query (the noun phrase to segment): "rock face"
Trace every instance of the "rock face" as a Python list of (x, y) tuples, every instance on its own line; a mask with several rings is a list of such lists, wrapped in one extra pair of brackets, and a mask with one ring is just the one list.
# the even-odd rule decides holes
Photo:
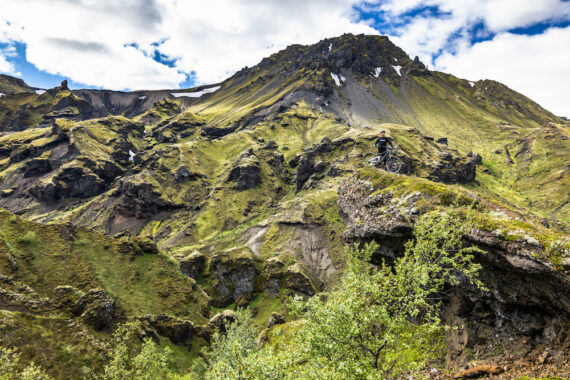
[[(451, 363), (460, 358), (465, 348), (471, 348), (491, 335), (515, 342), (525, 339), (533, 346), (545, 345), (563, 350), (570, 348), (570, 338), (567, 334), (570, 323), (570, 281), (567, 275), (555, 270), (549, 262), (534, 257), (542, 248), (537, 242), (519, 241), (510, 241), (490, 232), (474, 229), (465, 236), (467, 243), (478, 246), (487, 253), (475, 258), (483, 267), (479, 276), (491, 292), (482, 292), (466, 284), (461, 284), (450, 291), (444, 312), (444, 319), (447, 324), (458, 328), (447, 332), (448, 359)], [(412, 237), (412, 222), (416, 217), (414, 202), (423, 198), (420, 193), (408, 197), (408, 206), (398, 206), (390, 194), (372, 195), (376, 189), (371, 183), (359, 179), (355, 176), (343, 183), (338, 190), (338, 206), (348, 226), (341, 238), (347, 243), (377, 241), (380, 246), (374, 257), (375, 262), (392, 261), (404, 251), (403, 243)], [(382, 207), (383, 212), (377, 212)]]
[(289, 162), (289, 166), (296, 167), (295, 179), (296, 191), (300, 190), (304, 187), (309, 187), (326, 175), (333, 176), (339, 176), (339, 169), (332, 164), (330, 159), (325, 158), (326, 154), (331, 154), (338, 150), (343, 150), (355, 144), (355, 140), (348, 138), (332, 141), (327, 136), (319, 143), (310, 148), (304, 150), (302, 154), (295, 157)]
[(192, 344), (192, 340), (195, 334), (194, 324), (191, 321), (185, 320), (170, 316), (161, 314), (162, 315), (138, 317), (137, 319), (143, 323), (143, 327), (146, 332), (156, 337), (161, 336), (169, 338), (172, 343), (191, 348)]
[(237, 301), (240, 296), (253, 293), (258, 272), (255, 265), (255, 261), (252, 253), (248, 250), (244, 250), (235, 251), (222, 252), (213, 256), (210, 262), (209, 271), (213, 280), (213, 295), (212, 304), (217, 307), (224, 307), (233, 302)]
[(72, 166), (70, 167), (62, 168), (58, 174), (52, 180), (46, 183), (41, 183), (31, 188), (30, 192), (39, 199), (45, 201), (50, 201), (69, 198), (87, 198), (92, 197), (104, 191), (105, 187), (105, 182), (88, 168)]
[(228, 182), (237, 182), (233, 187), (233, 189), (242, 191), (250, 189), (256, 186), (261, 182), (259, 161), (257, 159), (254, 155), (252, 149), (240, 157), (236, 165), (231, 170), (227, 179)]
[(448, 152), (441, 153), (441, 159), (431, 171), (428, 178), (435, 181), (449, 184), (454, 183), (468, 183), (474, 181), (476, 174), (476, 165), (481, 164), (481, 156), (477, 155), (473, 155), (466, 157), (460, 157)]
[(180, 269), (183, 274), (192, 278), (197, 279), (203, 272), (205, 268), (206, 263), (206, 259), (205, 255), (197, 251), (192, 253), (188, 256), (180, 260)]
[(51, 163), (48, 157), (38, 157), (27, 162), (25, 166), (24, 177), (32, 177), (42, 175), (47, 173), (51, 171), (52, 169)]
[(139, 180), (127, 180), (123, 181), (119, 192), (122, 196), (118, 209), (119, 213), (125, 216), (133, 216), (139, 218), (148, 218), (162, 211), (175, 209), (180, 206), (163, 197), (161, 193), (161, 189), (152, 183), (144, 182), (144, 177)]
[(308, 275), (304, 271), (298, 263), (287, 268), (285, 275), (286, 288), (296, 293), (307, 296), (312, 296), (316, 293), (315, 288), (316, 288), (312, 283)]

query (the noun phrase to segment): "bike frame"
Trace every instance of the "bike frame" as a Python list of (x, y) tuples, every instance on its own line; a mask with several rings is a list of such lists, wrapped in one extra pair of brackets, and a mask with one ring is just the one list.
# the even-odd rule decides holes
[(386, 152), (382, 155), (377, 155), (371, 159), (373, 159), (377, 157), (379, 157), (379, 159), (376, 164), (379, 165), (387, 161), (387, 158), (391, 157), (393, 149), (394, 148), (387, 148)]

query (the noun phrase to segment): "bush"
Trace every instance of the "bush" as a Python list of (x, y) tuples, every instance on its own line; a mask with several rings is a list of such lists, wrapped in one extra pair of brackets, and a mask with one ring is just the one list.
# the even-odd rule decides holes
[(44, 371), (43, 369), (32, 362), (21, 371), (17, 369), (20, 359), (20, 354), (15, 349), (11, 349), (0, 347), (0, 380), (10, 380), (14, 379), (25, 380), (49, 380), (50, 378)]
[(180, 377), (169, 369), (168, 360), (169, 348), (162, 349), (149, 338), (145, 339), (139, 352), (135, 354), (132, 342), (138, 340), (137, 331), (140, 326), (135, 322), (128, 322), (119, 326), (115, 332), (113, 337), (115, 344), (111, 361), (105, 367), (101, 380), (143, 380), (166, 379), (180, 379)]
[(473, 254), (480, 251), (473, 247), (463, 249), (461, 238), (469, 227), (454, 213), (431, 212), (421, 217), (415, 225), (413, 240), (408, 242), (404, 255), (397, 259), (393, 267), (383, 265), (377, 269), (370, 266), (369, 261), (377, 246), (374, 242), (361, 248), (347, 247), (348, 268), (338, 287), (331, 291), (305, 301), (299, 297), (291, 301), (291, 309), (304, 320), (288, 344), (278, 347), (267, 346), (261, 349), (253, 344), (255, 334), (246, 318), (230, 329), (225, 337), (217, 335), (214, 340), (207, 378), (251, 378), (268, 379), (307, 378), (324, 379), (347, 378), (397, 378), (417, 372), (429, 361), (444, 356), (443, 327), (439, 318), (440, 300), (439, 294), (447, 284), (457, 284), (460, 275), (482, 288), (482, 283), (475, 278), (481, 267), (472, 262)]

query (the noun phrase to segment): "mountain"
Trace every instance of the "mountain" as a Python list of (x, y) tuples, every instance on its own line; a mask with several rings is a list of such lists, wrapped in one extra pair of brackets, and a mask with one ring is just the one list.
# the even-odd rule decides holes
[[(178, 335), (158, 324), (166, 313), (192, 322), (194, 348), (207, 342), (208, 318), (220, 309), (248, 305), (256, 311), (255, 322), (261, 327), (272, 310), (288, 314), (283, 302), (291, 294), (311, 296), (334, 285), (345, 264), (343, 244), (376, 240), (385, 248), (375, 255), (376, 262), (399, 255), (417, 215), (437, 207), (463, 206), (477, 228), (466, 239), (490, 253), (481, 260), (491, 295), (459, 287), (448, 302), (448, 323), (468, 326), (447, 338), (449, 363), (461, 363), (470, 349), (493, 352), (484, 336), (498, 334), (508, 342), (526, 339), (529, 350), (538, 350), (546, 344), (562, 352), (568, 348), (562, 336), (547, 337), (568, 325), (569, 300), (556, 297), (569, 289), (570, 171), (570, 123), (502, 84), (487, 80), (474, 82), (427, 69), (417, 58), (412, 59), (386, 37), (348, 34), (309, 46), (293, 45), (236, 74), (221, 83), (184, 90), (120, 92), (103, 90), (69, 90), (66, 83), (45, 92), (27, 91), (0, 96), (0, 207), (6, 209), (0, 246), (5, 295), (19, 286), (29, 286), (31, 298), (51, 297), (35, 309), (27, 306), (27, 296), (2, 296), (0, 309), (55, 318), (76, 321), (95, 342), (104, 339), (94, 330), (112, 328), (118, 321), (146, 316), (151, 330), (177, 344)], [(113, 299), (118, 311), (96, 326), (81, 319), (85, 309), (63, 311), (54, 300), (67, 284), (78, 299), (99, 288), (98, 299)], [(371, 150), (381, 128), (393, 138), (404, 165), (402, 175), (392, 175), (373, 168), (362, 168), (362, 155)], [(127, 278), (135, 292), (149, 291), (146, 284), (159, 279), (139, 280), (145, 270), (167, 273), (172, 282), (156, 285), (159, 298), (128, 300), (120, 278)], [(34, 230), (38, 246), (31, 248), (23, 237)], [(61, 242), (62, 225), (75, 231)], [(180, 287), (194, 290), (188, 295), (177, 294)], [(39, 357), (32, 347), (28, 359)], [(65, 277), (59, 271), (73, 265)], [(61, 251), (62, 263), (53, 263)], [(20, 339), (17, 331), (10, 342)]]
[(21, 79), (15, 78), (4, 74), (0, 74), (0, 93), (4, 95), (8, 94), (10, 95), (22, 93), (34, 93), (35, 89), (29, 86)]

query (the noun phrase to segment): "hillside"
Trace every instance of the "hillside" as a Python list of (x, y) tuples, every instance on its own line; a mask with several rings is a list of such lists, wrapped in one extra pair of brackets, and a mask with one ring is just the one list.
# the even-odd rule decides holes
[[(4, 321), (38, 314), (49, 323), (61, 312), (53, 305), (54, 289), (66, 285), (86, 294), (97, 288), (116, 302), (118, 313), (104, 327), (134, 316), (168, 314), (203, 325), (220, 309), (249, 305), (256, 310), (256, 324), (263, 326), (271, 310), (287, 314), (284, 299), (293, 294), (311, 296), (334, 285), (345, 265), (343, 244), (375, 240), (391, 248), (375, 258), (397, 256), (409, 234), (414, 215), (439, 207), (470, 206), (470, 218), (479, 222), (479, 235), (465, 238), (492, 253), (496, 260), (484, 261), (490, 289), (510, 289), (496, 272), (500, 267), (514, 283), (532, 274), (536, 277), (518, 288), (528, 290), (528, 300), (519, 292), (483, 296), (464, 289), (457, 290), (453, 307), (462, 309), (449, 317), (450, 325), (465, 319), (480, 338), (495, 331), (465, 317), (473, 304), (460, 308), (457, 300), (477, 299), (477, 308), (488, 310), (486, 325), (501, 324), (504, 339), (531, 339), (529, 350), (540, 349), (553, 314), (566, 327), (570, 301), (554, 297), (555, 289), (568, 289), (570, 212), (570, 123), (548, 112), (533, 101), (499, 83), (487, 80), (474, 82), (427, 69), (418, 59), (412, 59), (385, 37), (344, 35), (309, 46), (293, 45), (218, 84), (186, 90), (120, 92), (101, 90), (69, 90), (66, 83), (42, 93), (27, 91), (0, 96), (0, 207), (8, 211), (3, 213), (3, 291), (11, 292), (16, 283), (28, 287), (30, 294), (11, 304), (0, 298)], [(404, 164), (403, 175), (389, 175), (375, 168), (362, 168), (362, 154), (373, 150), (373, 143), (382, 128), (393, 138)], [(76, 313), (59, 318), (75, 320), (96, 340), (106, 340)], [(458, 364), (466, 347), (455, 345), (449, 340), (449, 361)], [(392, 195), (372, 207), (359, 204), (379, 193)], [(412, 222), (397, 219), (398, 207), (408, 208)], [(566, 343), (560, 336), (547, 342), (563, 351)], [(59, 237), (65, 227), (75, 231), (69, 239)], [(530, 331), (519, 327), (531, 319), (535, 325)], [(152, 282), (158, 296), (146, 294)], [(146, 295), (132, 297), (124, 287)], [(34, 231), (31, 245), (22, 237)], [(374, 191), (356, 185), (368, 181)], [(386, 219), (374, 219), (381, 208)], [(141, 244), (156, 253), (147, 254)], [(144, 267), (150, 277), (141, 278)], [(31, 349), (27, 359), (36, 357)]]

